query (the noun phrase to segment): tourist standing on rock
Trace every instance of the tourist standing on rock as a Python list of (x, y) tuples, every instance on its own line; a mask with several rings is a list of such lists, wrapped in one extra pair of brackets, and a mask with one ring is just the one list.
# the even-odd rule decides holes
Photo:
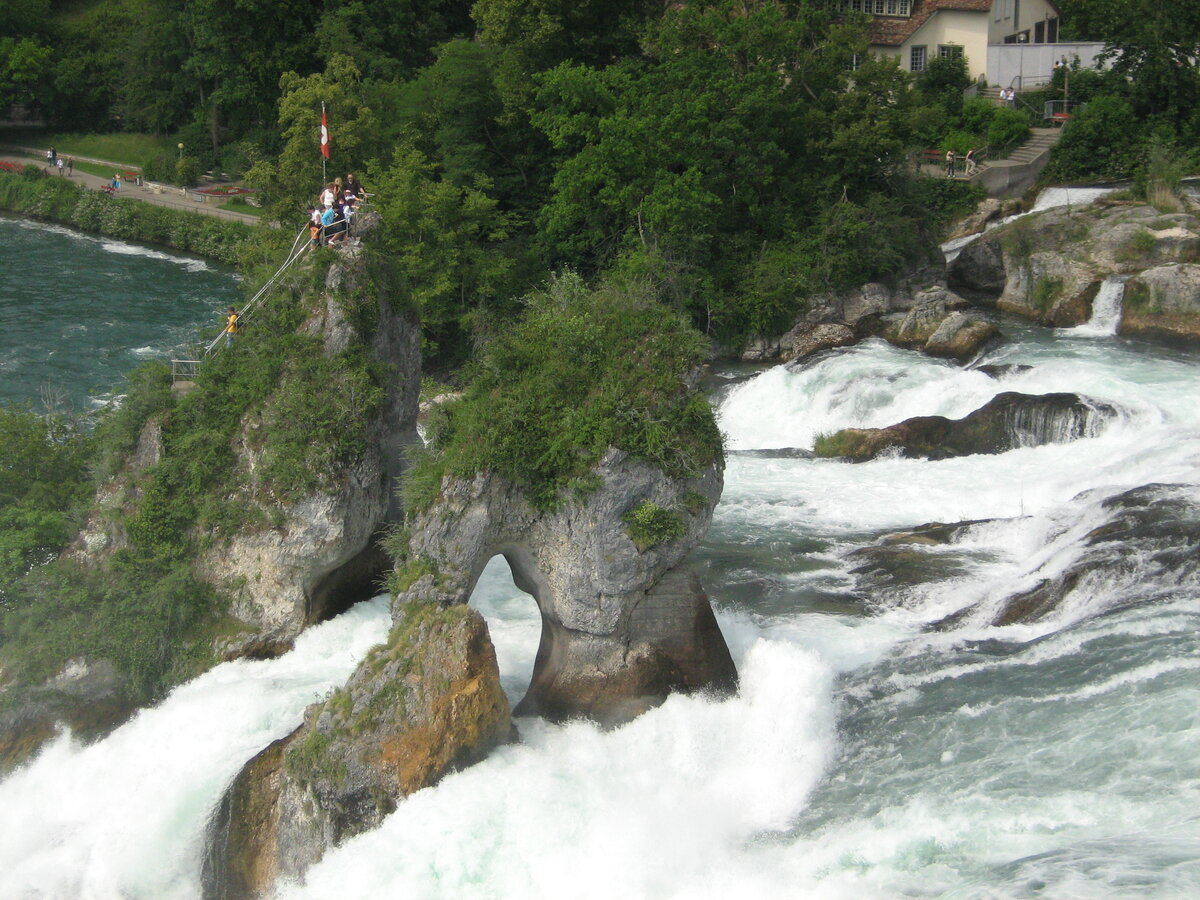
[(344, 185), (344, 189), (352, 194), (352, 196), (358, 200), (366, 199), (367, 193), (353, 173), (347, 173)]
[(226, 318), (226, 325), (224, 331), (226, 338), (226, 347), (232, 346), (235, 337), (239, 331), (240, 318), (234, 306), (230, 306)]
[(956, 155), (955, 150), (952, 148), (946, 152), (946, 173), (947, 177), (951, 178), (955, 177), (956, 163)]
[(314, 206), (310, 206), (308, 209), (311, 245), (318, 246), (320, 242), (322, 228), (320, 211)]

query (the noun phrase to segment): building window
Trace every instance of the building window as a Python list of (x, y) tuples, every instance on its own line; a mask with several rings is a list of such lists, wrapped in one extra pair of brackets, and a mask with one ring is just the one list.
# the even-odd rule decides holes
[(863, 12), (869, 14), (907, 17), (911, 15), (912, 0), (840, 0), (839, 9), (844, 12)]
[(1058, 18), (1051, 18), (1047, 20), (1047, 43), (1058, 43)]
[(1045, 42), (1045, 21), (1040, 21), (1034, 24), (1034, 43), (1040, 44)]
[(962, 58), (964, 54), (964, 48), (960, 45), (938, 45), (938, 54), (939, 58)]
[(926, 46), (912, 46), (910, 53), (910, 71), (915, 72), (920, 72), (925, 70), (926, 66)]
[(846, 70), (851, 72), (856, 71), (861, 67), (865, 59), (864, 55), (856, 53), (852, 54), (846, 66)]

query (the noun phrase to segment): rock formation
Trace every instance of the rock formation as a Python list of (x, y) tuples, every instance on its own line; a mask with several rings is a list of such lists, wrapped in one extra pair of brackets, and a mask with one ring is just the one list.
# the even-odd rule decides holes
[(835, 295), (824, 295), (813, 298), (811, 307), (786, 334), (774, 339), (760, 338), (749, 343), (740, 356), (743, 361), (757, 362), (775, 360), (799, 363), (821, 351), (849, 345), (867, 336), (880, 337), (897, 345), (960, 361), (968, 361), (1000, 336), (997, 327), (961, 297), (946, 287), (944, 275), (935, 269), (918, 272), (894, 287), (876, 283), (866, 284), (854, 290)]
[(1134, 275), (1134, 303), (1126, 307), (1134, 314), (1122, 322), (1121, 333), (1167, 334), (1200, 337), (1200, 296), (1188, 287), (1194, 279), (1193, 265), (1200, 257), (1200, 219), (1188, 213), (1162, 214), (1146, 205), (1100, 206), (1080, 208), (1061, 207), (1030, 215), (993, 229), (966, 246), (948, 266), (949, 287), (974, 302), (995, 307), (1052, 326), (1072, 326), (1087, 321), (1099, 285), (1109, 275)]
[(455, 769), (474, 762), (511, 737), (510, 709), (501, 688), (493, 649), (482, 617), (464, 605), (446, 608), (414, 603), (401, 610), (387, 644), (374, 649), (344, 688), (309, 709), (304, 725), (290, 736), (267, 747), (243, 768), (212, 821), (204, 867), (204, 897), (231, 900), (268, 895), (277, 878), (297, 879), (334, 844), (378, 825), (400, 800)]
[[(416, 316), (395, 306), (388, 292), (389, 279), (371, 270), (372, 260), (361, 244), (352, 243), (327, 270), (323, 288), (293, 298), (305, 315), (298, 331), (319, 339), (328, 358), (357, 345), (389, 373), (382, 401), (365, 425), (364, 453), (327, 470), (324, 486), (296, 499), (280, 498), (264, 484), (260, 474), (266, 429), (275, 395), (246, 411), (232, 440), (233, 462), (222, 500), (243, 514), (237, 530), (194, 542), (205, 550), (190, 560), (191, 571), (217, 588), (229, 600), (235, 634), (227, 627), (211, 639), (217, 658), (270, 656), (285, 651), (301, 630), (376, 592), (391, 563), (376, 544), (380, 530), (398, 518), (393, 488), (400, 471), (403, 445), (414, 441), (420, 376), (420, 329)], [(83, 737), (99, 736), (122, 722), (135, 707), (123, 679), (105, 659), (74, 659), (45, 684), (23, 687), (22, 699), (0, 716), (0, 765), (15, 765), (55, 732), (56, 723), (66, 724)], [(92, 569), (107, 565), (115, 552), (130, 546), (125, 523), (138, 511), (147, 477), (165, 456), (163, 423), (156, 416), (146, 423), (135, 448), (120, 471), (100, 487), (86, 525), (58, 564)], [(87, 678), (69, 679), (69, 672), (91, 672)]]
[[(542, 614), (543, 630), (529, 689), (515, 712), (561, 720), (582, 716), (609, 725), (619, 724), (662, 702), (670, 692), (706, 690), (725, 694), (736, 687), (736, 671), (705, 594), (683, 560), (706, 531), (722, 486), (722, 468), (715, 463), (696, 478), (673, 479), (651, 464), (611, 449), (596, 469), (596, 488), (549, 511), (536, 511), (518, 489), (488, 472), (469, 479), (447, 477), (433, 506), (406, 518), (406, 555), (393, 575), (395, 625), (387, 645), (372, 652), (342, 691), (307, 712), (305, 724), (282, 745), (269, 748), (246, 767), (228, 796), (211, 838), (208, 897), (249, 897), (279, 876), (296, 878), (336, 842), (378, 823), (403, 797), (482, 755), (509, 736), (510, 720), (486, 627), (466, 603), (486, 562), (499, 553), (508, 561), (516, 584), (534, 596)], [(630, 533), (629, 514), (649, 504), (677, 523), (660, 542), (640, 542)]]
[(956, 421), (939, 416), (914, 417), (886, 428), (872, 429), (844, 429), (817, 442), (817, 456), (835, 456), (857, 461), (869, 460), (887, 451), (899, 452), (903, 456), (937, 459), (982, 453), (995, 454), (1021, 447), (1074, 440), (1095, 434), (1104, 423), (1115, 415), (1115, 409), (1109, 405), (1068, 393), (1033, 396), (1012, 392), (997, 394), (982, 407)]

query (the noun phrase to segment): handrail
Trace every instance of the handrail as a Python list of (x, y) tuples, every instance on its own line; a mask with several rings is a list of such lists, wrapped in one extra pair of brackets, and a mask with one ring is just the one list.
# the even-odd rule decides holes
[[(285, 261), (275, 273), (267, 280), (244, 306), (238, 317), (239, 324), (248, 318), (258, 304), (266, 294), (277, 282), (282, 275), (309, 247), (309, 243), (306, 239), (309, 233), (307, 224), (297, 235)], [(223, 346), (222, 337), (226, 334), (223, 329), (206, 347), (203, 354), (205, 358), (218, 351)]]

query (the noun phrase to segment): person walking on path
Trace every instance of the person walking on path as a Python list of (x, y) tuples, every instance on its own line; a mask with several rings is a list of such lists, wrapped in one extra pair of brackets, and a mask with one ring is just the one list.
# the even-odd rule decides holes
[(62, 157), (58, 157), (56, 163), (58, 173), (62, 178), (64, 175), (65, 165), (65, 161)]
[(965, 160), (965, 174), (969, 177), (974, 175), (977, 170), (977, 165), (975, 159), (976, 148), (972, 148), (966, 153)]
[(239, 333), (240, 322), (240, 318), (234, 306), (230, 306), (226, 318), (226, 325), (224, 331), (226, 338), (226, 346), (229, 347), (233, 346), (235, 336)]
[(67, 160), (68, 177), (73, 176), (73, 171), (74, 161), (73, 157), (68, 157)]
[(955, 150), (952, 148), (946, 152), (946, 174), (949, 179), (955, 177), (956, 161), (956, 155)]

